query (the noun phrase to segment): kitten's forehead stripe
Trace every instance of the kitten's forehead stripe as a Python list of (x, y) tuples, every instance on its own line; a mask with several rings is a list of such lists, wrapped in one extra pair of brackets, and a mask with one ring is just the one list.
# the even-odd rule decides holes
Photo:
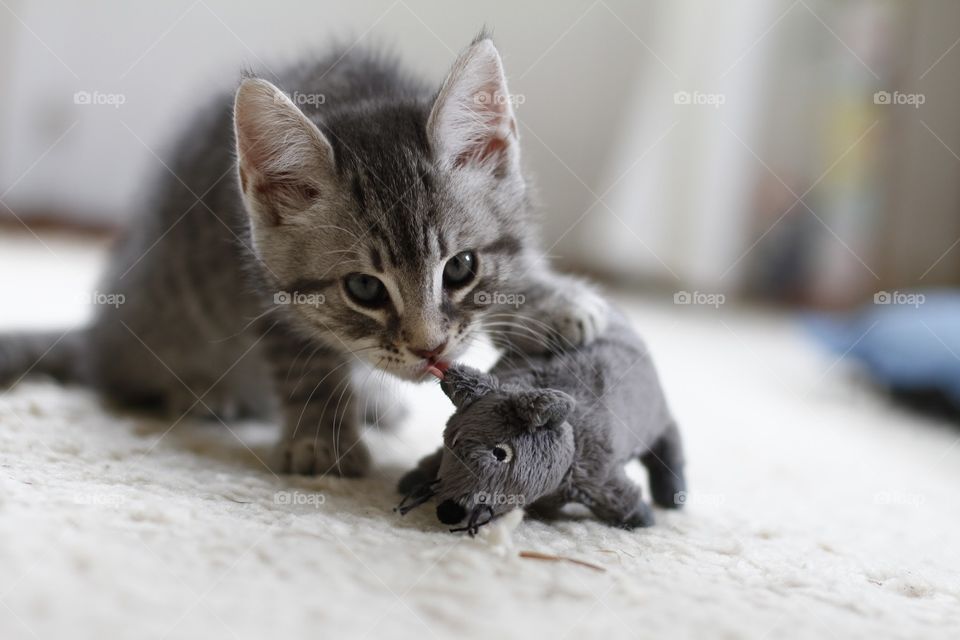
[(430, 229), (426, 225), (422, 225), (420, 231), (421, 231), (422, 245), (422, 254), (425, 259), (431, 255)]
[(443, 233), (439, 230), (436, 231), (436, 236), (441, 257), (445, 257), (448, 255), (447, 250), (447, 244)]
[(314, 279), (312, 278), (301, 278), (285, 286), (285, 291), (289, 293), (305, 293), (320, 292), (332, 286), (336, 285), (337, 280), (333, 278)]
[(491, 243), (482, 248), (488, 253), (497, 253), (510, 255), (514, 255), (518, 253), (522, 250), (522, 241), (518, 237), (508, 234), (504, 234)]
[(359, 175), (354, 175), (351, 184), (354, 198), (355, 198), (359, 211), (364, 211), (366, 208), (366, 199), (363, 187)]
[(370, 252), (370, 257), (371, 263), (376, 271), (380, 272), (384, 272), (384, 267), (382, 257), (379, 251), (375, 248), (371, 247)]

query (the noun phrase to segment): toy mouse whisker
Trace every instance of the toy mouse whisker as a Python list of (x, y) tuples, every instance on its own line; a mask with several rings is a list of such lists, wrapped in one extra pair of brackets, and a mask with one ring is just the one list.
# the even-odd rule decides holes
[[(467, 532), (472, 538), (479, 532), (479, 528), (492, 522), (497, 516), (493, 514), (493, 509), (488, 505), (478, 505), (472, 511), (470, 517), (466, 526), (450, 529), (450, 532)], [(477, 522), (483, 513), (488, 513), (488, 518), (481, 522)]]
[(420, 506), (431, 499), (436, 495), (435, 487), (441, 481), (438, 479), (426, 484), (418, 487), (405, 496), (401, 502), (393, 509), (402, 515), (406, 515), (410, 511)]

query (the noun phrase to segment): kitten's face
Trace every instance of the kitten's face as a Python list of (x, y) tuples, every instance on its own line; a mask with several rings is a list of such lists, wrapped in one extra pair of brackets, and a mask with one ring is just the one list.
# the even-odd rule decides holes
[(302, 331), (400, 377), (419, 380), (434, 361), (455, 359), (469, 343), (493, 293), (510, 293), (512, 280), (524, 272), (526, 195), (519, 168), (515, 124), (508, 102), (477, 100), (478, 92), (506, 92), (496, 50), (486, 41), (473, 46), (458, 62), (434, 104), (403, 103), (316, 116), (324, 121), (313, 123), (266, 81), (247, 80), (238, 93), (236, 114), (241, 186), (251, 218), (254, 246), (268, 280), (277, 286), (275, 301)]
[(469, 345), (483, 313), (489, 310), (489, 292), (509, 292), (514, 277), (524, 271), (519, 254), (523, 241), (517, 228), (518, 211), (500, 209), (517, 205), (482, 196), (489, 187), (481, 181), (472, 187), (425, 161), (400, 174), (394, 170), (392, 189), (380, 183), (369, 168), (354, 165), (343, 173), (336, 204), (321, 198), (295, 222), (261, 232), (256, 239), (258, 252), (283, 285), (287, 306), (302, 326), (336, 348), (348, 350), (377, 367), (409, 380), (421, 378), (432, 361), (455, 359)]

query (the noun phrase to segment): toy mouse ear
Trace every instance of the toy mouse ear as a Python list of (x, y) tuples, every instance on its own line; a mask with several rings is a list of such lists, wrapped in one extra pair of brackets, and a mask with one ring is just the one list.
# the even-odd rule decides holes
[(550, 389), (538, 389), (538, 390), (522, 392), (514, 397), (513, 402), (515, 410), (524, 427), (531, 429), (546, 427), (553, 428), (562, 424), (575, 406), (575, 399), (562, 391)]
[(498, 389), (498, 384), (496, 378), (471, 367), (453, 364), (447, 369), (441, 382), (441, 388), (451, 400), (455, 406), (461, 407), (484, 395)]

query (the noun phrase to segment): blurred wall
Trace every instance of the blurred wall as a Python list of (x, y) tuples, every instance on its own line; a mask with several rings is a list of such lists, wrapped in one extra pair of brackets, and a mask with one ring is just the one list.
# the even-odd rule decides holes
[[(272, 68), (325, 47), (332, 40), (393, 45), (412, 66), (439, 84), (456, 54), (487, 24), (502, 50), (512, 91), (523, 98), (518, 110), (527, 163), (534, 171), (549, 217), (583, 209), (590, 194), (570, 173), (593, 185), (616, 133), (617, 116), (640, 62), (639, 44), (631, 30), (651, 31), (653, 6), (622, 0), (600, 4), (583, 0), (531, 3), (498, 0), (476, 3), (419, 0), (356, 2), (300, 1), (267, 3), (209, 0), (133, 3), (121, 0), (80, 3), (42, 1), (10, 5), (29, 28), (12, 19), (2, 23), (17, 33), (3, 59), (13, 70), (2, 86), (8, 108), (0, 121), (0, 183), (9, 184), (23, 176), (5, 200), (19, 212), (60, 210), (95, 219), (125, 219), (134, 214), (142, 183), (153, 172), (164, 170), (154, 155), (164, 156), (171, 138), (211, 94), (234, 85), (244, 65)], [(74, 104), (75, 92), (121, 94), (124, 103), (118, 107)]]
[[(452, 2), (437, 0), (377, 0), (368, 2), (183, 0), (143, 3), (104, 0), (82, 3), (7, 0), (0, 8), (0, 200), (25, 219), (49, 213), (90, 221), (125, 221), (136, 215), (144, 183), (163, 168), (172, 140), (200, 105), (234, 86), (242, 67), (271, 69), (340, 41), (390, 45), (438, 86), (455, 55), (485, 25), (494, 31), (516, 97), (526, 163), (536, 177), (544, 220), (544, 249), (560, 264), (631, 284), (745, 293), (794, 303), (845, 306), (886, 288), (960, 283), (960, 118), (960, 46), (956, 46), (960, 4), (951, 0), (727, 0), (593, 0)], [(876, 92), (923, 97), (922, 105), (876, 103)]]

